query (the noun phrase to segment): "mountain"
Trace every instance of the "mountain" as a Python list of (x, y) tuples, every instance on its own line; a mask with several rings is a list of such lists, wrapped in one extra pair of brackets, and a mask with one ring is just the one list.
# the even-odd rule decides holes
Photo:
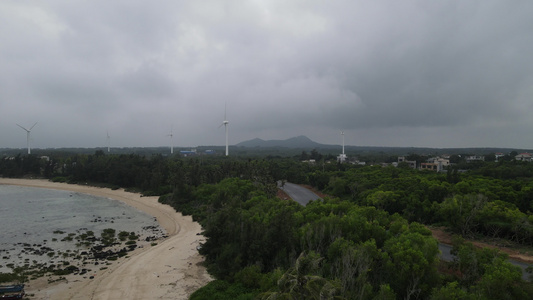
[[(523, 152), (533, 152), (533, 150), (504, 148), (440, 148), (418, 147), (396, 147), (374, 146), (360, 146), (346, 145), (345, 149), (348, 155), (357, 155), (373, 153), (380, 153), (384, 155), (407, 155), (411, 154), (428, 155), (451, 154), (471, 155), (475, 154), (484, 155), (498, 152), (509, 153), (512, 151)], [(340, 153), (341, 149), (341, 145), (321, 144), (313, 141), (305, 136), (299, 136), (283, 140), (264, 140), (257, 138), (236, 144), (237, 147), (254, 148), (278, 148), (306, 150), (316, 149), (323, 153)]]
[(283, 140), (264, 140), (257, 138), (236, 144), (236, 146), (247, 147), (275, 147), (298, 148), (318, 148), (327, 147), (328, 145), (321, 144), (313, 141), (304, 135), (295, 137)]

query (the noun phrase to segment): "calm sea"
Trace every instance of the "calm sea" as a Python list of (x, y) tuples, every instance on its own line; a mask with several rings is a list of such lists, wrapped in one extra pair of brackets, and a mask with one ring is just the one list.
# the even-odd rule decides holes
[[(75, 241), (67, 242), (59, 241), (70, 233), (79, 233), (90, 229), (98, 237), (101, 231), (108, 228), (114, 228), (117, 233), (121, 231), (134, 232), (144, 237), (149, 236), (162, 236), (164, 231), (158, 224), (153, 217), (115, 200), (67, 191), (4, 185), (0, 185), (0, 267), (0, 272), (6, 272), (11, 271), (4, 266), (10, 263), (21, 266), (28, 255), (21, 255), (25, 244), (35, 246), (45, 246), (56, 250), (75, 249)], [(63, 231), (63, 235), (56, 232)]]

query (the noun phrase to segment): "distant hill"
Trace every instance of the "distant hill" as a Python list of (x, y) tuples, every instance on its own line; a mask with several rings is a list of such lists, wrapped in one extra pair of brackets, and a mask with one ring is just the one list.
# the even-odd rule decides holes
[[(372, 146), (360, 146), (346, 145), (345, 149), (348, 154), (357, 154), (380, 153), (390, 155), (399, 155), (418, 154), (422, 155), (457, 154), (475, 154), (482, 155), (499, 152), (507, 154), (512, 151), (523, 152), (533, 152), (533, 150), (489, 147), (453, 148), (408, 147), (394, 147)], [(265, 140), (257, 138), (239, 143), (233, 146), (247, 148), (264, 148), (263, 150), (279, 148), (278, 150), (285, 149), (293, 151), (299, 149), (306, 150), (316, 149), (324, 153), (340, 153), (341, 145), (321, 144), (313, 141), (304, 135), (282, 140)]]
[(329, 145), (321, 144), (313, 141), (304, 135), (295, 137), (283, 140), (264, 140), (257, 138), (239, 143), (234, 146), (247, 147), (263, 147), (268, 148), (275, 147), (298, 148), (319, 148), (332, 147)]

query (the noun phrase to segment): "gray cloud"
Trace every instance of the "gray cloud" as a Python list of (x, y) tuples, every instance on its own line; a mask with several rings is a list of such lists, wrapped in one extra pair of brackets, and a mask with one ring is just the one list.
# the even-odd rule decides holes
[(529, 111), (532, 107), (533, 85), (532, 67), (533, 37), (529, 32), (533, 25), (533, 5), (528, 1), (461, 1), (432, 2), (414, 1), (270, 1), (266, 3), (247, 1), (160, 1), (156, 4), (143, 1), (96, 1), (72, 3), (61, 1), (0, 1), (0, 41), (0, 147), (25, 147), (25, 135), (14, 123), (30, 125), (39, 120), (33, 135), (35, 147), (103, 146), (108, 130), (115, 146), (167, 146), (170, 127), (174, 128), (174, 141), (177, 146), (220, 145), (224, 143), (223, 130), (217, 128), (223, 119), (225, 104), (230, 125), (230, 143), (237, 143), (250, 138), (281, 139), (303, 134), (322, 143), (339, 143), (338, 129), (346, 130), (346, 144), (361, 145), (450, 147), (486, 146), (533, 148)]

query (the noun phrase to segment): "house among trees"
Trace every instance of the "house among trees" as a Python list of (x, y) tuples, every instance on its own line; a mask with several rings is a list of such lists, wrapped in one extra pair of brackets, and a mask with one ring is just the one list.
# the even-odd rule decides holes
[(533, 159), (532, 154), (528, 153), (521, 153), (515, 156), (515, 160), (520, 161), (524, 161), (531, 162)]
[(196, 149), (193, 149), (189, 150), (182, 150), (181, 149), (180, 154), (185, 157), (195, 156), (197, 153)]
[(484, 161), (485, 159), (485, 157), (484, 156), (476, 155), (472, 155), (470, 156), (466, 156), (465, 160), (466, 160), (467, 164), (468, 163), (475, 161)]
[[(419, 169), (422, 170), (429, 170), (439, 172), (445, 171), (448, 166), (450, 166), (450, 160), (446, 158), (438, 157), (434, 157), (427, 159), (427, 161), (420, 164)], [(407, 163), (410, 168), (417, 169), (417, 161), (409, 161), (403, 156), (399, 156), (398, 158), (398, 162), (396, 162), (392, 163), (392, 165), (397, 167), (400, 163)]]
[(499, 152), (494, 154), (495, 156), (495, 161), (498, 162), (500, 158), (502, 158), (506, 155), (503, 153)]
[(439, 171), (438, 168), (438, 164), (434, 163), (421, 163), (420, 169), (422, 170), (426, 170)]
[(416, 169), (417, 167), (417, 162), (415, 161), (411, 161), (405, 160), (407, 159), (403, 156), (399, 156), (398, 159), (398, 164), (401, 163), (406, 163), (408, 164), (410, 168)]
[(441, 157), (437, 157), (433, 158), (429, 158), (427, 163), (421, 163), (420, 169), (423, 170), (430, 170), (440, 172), (445, 170), (450, 164), (450, 163), (449, 159), (439, 158)]

